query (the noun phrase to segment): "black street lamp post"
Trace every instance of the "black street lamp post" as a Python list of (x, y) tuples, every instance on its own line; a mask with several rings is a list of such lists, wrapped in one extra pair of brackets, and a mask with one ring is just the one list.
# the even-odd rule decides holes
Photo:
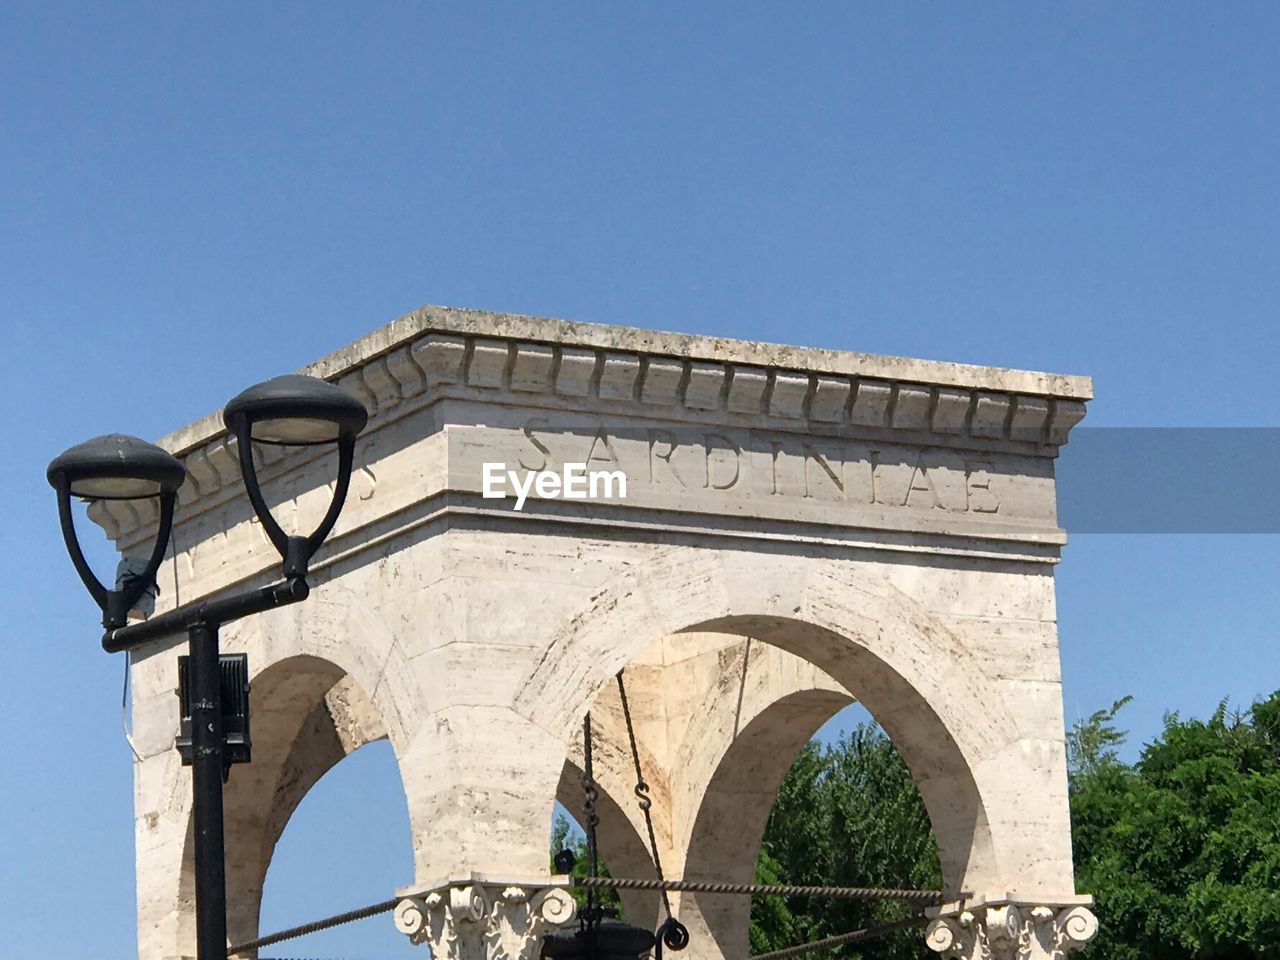
[[(356, 437), (368, 421), (364, 405), (339, 387), (309, 376), (282, 376), (247, 389), (226, 404), (223, 420), (238, 442), (241, 470), (249, 499), (269, 538), (283, 558), (283, 582), (212, 601), (194, 603), (135, 624), (127, 624), (127, 613), (153, 583), (169, 541), (178, 489), (186, 477), (182, 463), (160, 448), (133, 437), (115, 434), (98, 437), (68, 449), (51, 462), (46, 475), (57, 492), (63, 536), (74, 566), (103, 614), (103, 648), (108, 652), (130, 651), (149, 641), (186, 630), (189, 643), (186, 671), (184, 717), (190, 717), (190, 743), (179, 744), (193, 769), (194, 851), (198, 960), (224, 960), (227, 953), (222, 788), (232, 763), (248, 760), (247, 703), (243, 695), (245, 670), (223, 670), (219, 647), (219, 625), (259, 612), (304, 600), (310, 589), (306, 579), (309, 561), (336, 523), (348, 490)], [(339, 469), (333, 501), (319, 526), (308, 536), (287, 535), (275, 520), (262, 495), (252, 455), (252, 442), (291, 446), (338, 444)], [(70, 502), (72, 495), (86, 500), (159, 498), (159, 531), (148, 562), (141, 574), (123, 577), (114, 589), (105, 588), (89, 568), (75, 534)], [(244, 740), (240, 750), (229, 752), (224, 735), (224, 702), (242, 703)], [(224, 691), (225, 677), (241, 684), (240, 691)]]

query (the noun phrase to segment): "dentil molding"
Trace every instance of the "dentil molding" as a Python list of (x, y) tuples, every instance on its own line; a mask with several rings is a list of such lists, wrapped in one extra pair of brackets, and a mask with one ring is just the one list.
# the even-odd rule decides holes
[[(993, 444), (1051, 458), (1083, 415), (1093, 389), (1089, 378), (689, 335), (439, 307), (425, 307), (383, 327), (302, 370), (340, 384), (364, 403), (370, 415), (368, 433), (433, 400), (450, 397), (682, 420), (748, 424), (786, 430), (863, 434), (984, 447)], [(159, 440), (160, 445), (183, 460), (190, 477), (178, 496), (184, 506), (240, 484), (236, 445), (215, 412)], [(114, 540), (125, 540), (155, 523), (157, 509), (148, 501), (99, 501), (89, 514)], [(265, 446), (257, 452), (265, 466), (310, 455)]]

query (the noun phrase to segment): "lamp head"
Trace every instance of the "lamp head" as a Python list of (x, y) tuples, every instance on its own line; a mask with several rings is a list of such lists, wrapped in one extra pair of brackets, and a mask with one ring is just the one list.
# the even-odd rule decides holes
[[(185, 479), (185, 469), (182, 463), (163, 449), (134, 437), (120, 434), (108, 434), (77, 444), (56, 457), (47, 468), (47, 479), (57, 492), (60, 518), (64, 541), (78, 574), (103, 613), (103, 626), (110, 630), (124, 625), (129, 611), (144, 593), (151, 589), (169, 539), (177, 491)], [(70, 503), (72, 495), (92, 500), (135, 500), (159, 497), (159, 519), (156, 538), (149, 559), (111, 590), (101, 583), (89, 567), (76, 536)]]
[(246, 438), (256, 442), (290, 446), (319, 445), (358, 435), (367, 423), (368, 414), (363, 404), (340, 387), (317, 378), (303, 375), (285, 375), (254, 385), (241, 392), (226, 405), (223, 416), (227, 428), (242, 441)]
[[(346, 497), (352, 468), (356, 438), (369, 420), (364, 404), (338, 386), (308, 375), (284, 375), (253, 386), (234, 397), (224, 408), (223, 420), (238, 442), (241, 469), (247, 493), (265, 532), (282, 556), (286, 578), (305, 578), (310, 560), (335, 523)], [(318, 528), (308, 536), (287, 535), (273, 517), (261, 491), (251, 449), (253, 442), (290, 446), (307, 446), (336, 443), (338, 455), (338, 474), (331, 506)]]
[(57, 489), (64, 488), (72, 495), (88, 499), (104, 499), (121, 500), (148, 498), (176, 491), (185, 479), (185, 468), (181, 462), (161, 448), (138, 438), (121, 434), (106, 434), (70, 447), (51, 462), (47, 470), (47, 480)]

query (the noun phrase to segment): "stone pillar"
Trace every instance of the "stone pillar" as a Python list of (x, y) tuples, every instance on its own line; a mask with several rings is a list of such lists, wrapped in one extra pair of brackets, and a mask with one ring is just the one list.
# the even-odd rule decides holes
[(1064, 960), (1068, 951), (1084, 946), (1097, 934), (1098, 922), (1091, 909), (1092, 897), (1072, 896), (1050, 902), (1017, 900), (1009, 898), (966, 902), (962, 907), (941, 907), (926, 930), (926, 941), (929, 948), (948, 960)]
[(567, 889), (524, 882), (461, 881), (447, 884), (425, 892), (406, 895), (396, 907), (394, 917), (397, 928), (415, 944), (428, 944), (433, 960), (538, 960), (544, 935), (567, 925), (575, 920), (576, 904)]

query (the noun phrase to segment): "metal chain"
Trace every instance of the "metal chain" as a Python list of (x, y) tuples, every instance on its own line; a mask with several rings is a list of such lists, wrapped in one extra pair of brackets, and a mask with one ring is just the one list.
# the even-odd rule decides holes
[[(584, 763), (581, 781), (584, 792), (584, 800), (583, 807), (588, 854), (589, 878), (593, 880), (599, 879), (598, 847), (596, 830), (599, 820), (596, 808), (599, 794), (593, 776), (593, 757), (591, 719), (589, 711), (585, 716), (583, 724), (584, 740)], [(600, 921), (599, 896), (596, 886), (588, 887), (587, 909), (582, 916), (586, 928), (594, 927)]]
[[(623, 671), (619, 671), (616, 678), (636, 776), (635, 794), (644, 817), (657, 879), (663, 881), (664, 877), (657, 840), (651, 813), (652, 800), (649, 794), (650, 789), (644, 777), (623, 676)], [(668, 918), (673, 915), (667, 889), (662, 887), (661, 893), (664, 907)]]
[[(619, 670), (616, 678), (636, 775), (636, 784), (634, 791), (645, 820), (657, 879), (660, 884), (665, 882), (651, 811), (652, 801), (649, 795), (649, 788), (644, 776), (624, 682), (623, 671)], [(689, 944), (689, 934), (687, 929), (673, 914), (667, 888), (663, 885), (660, 889), (666, 917), (655, 932), (654, 960), (662, 960), (664, 946), (675, 951), (683, 950)]]
[(861, 942), (883, 936), (896, 931), (924, 924), (929, 918), (917, 915), (900, 920), (790, 947), (751, 956), (747, 960), (776, 960), (830, 947)]
[(228, 957), (287, 940), (299, 937), (394, 910), (400, 899), (399, 897), (288, 929), (238, 945), (232, 946), (227, 952)]

